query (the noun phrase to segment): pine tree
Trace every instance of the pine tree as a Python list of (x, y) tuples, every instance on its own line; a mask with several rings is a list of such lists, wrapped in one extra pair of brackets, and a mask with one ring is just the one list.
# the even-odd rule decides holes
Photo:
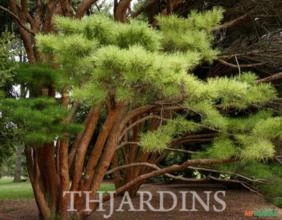
[[(276, 97), (275, 89), (269, 84), (260, 84), (256, 82), (256, 74), (243, 72), (240, 76), (211, 78), (205, 81), (199, 79), (193, 75), (194, 68), (202, 62), (212, 62), (220, 52), (212, 47), (213, 37), (210, 30), (222, 20), (222, 9), (215, 8), (204, 13), (192, 12), (186, 20), (176, 16), (158, 17), (159, 30), (152, 29), (145, 23), (133, 20), (127, 23), (119, 23), (106, 16), (94, 15), (78, 20), (60, 17), (56, 17), (54, 21), (57, 30), (56, 34), (36, 35), (38, 48), (42, 55), (45, 65), (32, 65), (26, 74), (21, 74), (17, 77), (30, 91), (30, 98), (21, 100), (5, 100), (2, 105), (3, 112), (11, 117), (24, 131), (22, 138), (28, 145), (26, 152), (29, 173), (35, 196), (41, 214), (46, 220), (53, 214), (67, 220), (68, 197), (64, 195), (63, 191), (91, 191), (94, 197), (102, 182), (117, 149), (129, 144), (127, 137), (135, 126), (141, 123), (145, 123), (147, 118), (156, 118), (158, 122), (154, 129), (144, 126), (138, 134), (138, 144), (146, 151), (161, 152), (176, 139), (188, 133), (193, 134), (204, 130), (213, 132), (215, 136), (212, 146), (196, 154), (194, 158), (182, 164), (157, 170), (133, 180), (117, 189), (116, 193), (120, 193), (145, 178), (185, 169), (190, 165), (215, 164), (254, 160), (266, 160), (274, 156), (275, 148), (272, 140), (282, 138), (281, 127), (282, 117), (272, 117), (272, 113), (264, 110), (264, 105)], [(79, 132), (80, 127), (74, 121), (74, 113), (79, 105), (87, 105), (90, 109), (84, 123), (84, 128)], [(77, 215), (85, 215), (83, 197), (76, 199)], [(61, 95), (60, 102), (55, 100), (55, 91)], [(243, 111), (248, 113), (241, 115)]]

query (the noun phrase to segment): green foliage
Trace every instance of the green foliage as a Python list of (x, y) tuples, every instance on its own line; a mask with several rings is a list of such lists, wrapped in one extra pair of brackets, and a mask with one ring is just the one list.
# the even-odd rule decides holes
[(275, 147), (273, 143), (269, 140), (260, 138), (256, 139), (246, 137), (242, 142), (244, 145), (244, 147), (241, 152), (241, 156), (242, 158), (247, 160), (252, 159), (260, 160), (266, 158), (272, 158), (274, 155), (275, 151)]
[(158, 130), (145, 133), (141, 136), (140, 140), (140, 144), (145, 150), (150, 151), (159, 151), (163, 149), (170, 144), (173, 139), (173, 137), (187, 132), (194, 132), (198, 130), (200, 130), (199, 126), (195, 123), (191, 121), (185, 120), (186, 119), (180, 116), (179, 116), (174, 119), (168, 121), (165, 125), (161, 126)]
[(65, 84), (64, 80), (64, 73), (60, 70), (51, 67), (47, 65), (41, 64), (28, 64), (22, 63), (24, 64), (19, 64), (18, 68), (16, 70), (16, 74), (14, 82), (21, 85), (25, 85), (26, 87), (32, 91), (37, 91), (41, 89), (42, 88), (46, 88), (52, 85), (59, 89), (60, 88)]
[(34, 197), (32, 189), (32, 187), (29, 181), (24, 182), (16, 183), (13, 182), (13, 179), (7, 178), (4, 178), (0, 179), (0, 198), (1, 200), (8, 199), (12, 199), (10, 200), (17, 199), (31, 199)]
[(117, 39), (117, 45), (121, 48), (128, 48), (133, 45), (138, 45), (144, 47), (146, 50), (151, 51), (156, 51), (161, 48), (160, 47), (160, 34), (155, 31), (152, 29), (148, 28), (147, 24), (143, 22), (132, 20), (129, 24), (123, 25), (119, 25), (120, 27), (119, 34), (118, 32)]
[(3, 32), (0, 39), (0, 88), (4, 86), (6, 82), (11, 81), (13, 77), (15, 68), (15, 64), (13, 56), (15, 55), (12, 50), (12, 46), (15, 40), (13, 35), (7, 32)]
[(117, 31), (119, 27), (114, 23), (113, 23), (111, 18), (104, 16), (98, 15), (95, 15), (85, 18), (81, 25), (85, 27), (83, 31), (82, 32), (88, 40), (89, 39), (97, 39), (101, 45), (108, 45), (113, 44), (116, 40), (117, 34), (116, 29)]
[(258, 190), (264, 194), (265, 198), (271, 202), (275, 205), (281, 208), (282, 206), (282, 173), (281, 164), (272, 163), (264, 164), (254, 163), (253, 161), (253, 166), (247, 167), (245, 168), (246, 172), (245, 170), (246, 175), (251, 174), (255, 172), (253, 175), (254, 178), (262, 178), (266, 181), (264, 182), (266, 183), (258, 184), (255, 186)]
[[(7, 32), (3, 32), (0, 38), (0, 102), (5, 96), (4, 88), (13, 81), (16, 64), (13, 57), (15, 54), (13, 48), (13, 43), (16, 41), (13, 35)], [(0, 108), (0, 167), (4, 160), (10, 157), (13, 153), (14, 146), (12, 145), (15, 143), (17, 135), (17, 131), (13, 125), (9, 122), (9, 118), (3, 116), (3, 113)]]
[[(272, 139), (282, 137), (278, 131), (280, 118), (273, 118), (270, 113), (259, 111), (266, 103), (276, 97), (275, 89), (269, 84), (257, 84), (255, 74), (249, 72), (233, 77), (217, 77), (201, 81), (191, 73), (195, 67), (204, 61), (212, 61), (216, 56), (218, 51), (212, 47), (213, 39), (211, 30), (221, 21), (223, 10), (219, 8), (215, 8), (209, 11), (201, 13), (192, 12), (186, 19), (175, 16), (158, 17), (159, 30), (154, 30), (142, 22), (133, 20), (126, 24), (115, 22), (105, 15), (94, 15), (78, 20), (67, 18), (56, 17), (54, 21), (59, 34), (40, 35), (36, 36), (38, 48), (48, 57), (52, 57), (59, 64), (59, 68), (65, 73), (65, 78), (69, 79), (69, 86), (72, 90), (73, 97), (78, 101), (93, 105), (111, 100), (122, 102), (132, 108), (146, 104), (151, 104), (159, 100), (166, 100), (183, 99), (183, 107), (186, 111), (186, 117), (179, 117), (175, 115), (170, 120), (163, 120), (159, 129), (143, 133), (140, 138), (140, 144), (148, 151), (159, 151), (169, 145), (173, 139), (186, 133), (191, 133), (207, 129), (212, 130), (218, 135), (210, 148), (204, 153), (205, 157), (214, 157), (218, 158), (239, 157), (245, 160), (254, 159), (263, 159), (272, 157), (275, 151)], [(258, 114), (248, 114), (244, 117), (231, 113), (245, 111), (250, 107), (258, 109)], [(269, 132), (263, 132), (268, 128)], [(256, 142), (261, 139), (261, 143)]]
[(271, 118), (273, 112), (265, 110), (261, 110), (256, 113), (247, 115), (248, 116), (238, 117), (228, 118), (228, 131), (231, 132), (240, 132), (244, 133), (252, 130), (257, 123), (266, 119)]
[(47, 59), (53, 60), (49, 58), (56, 55), (56, 62), (61, 63), (61, 71), (68, 74), (64, 78), (69, 80), (72, 84), (79, 83), (82, 79), (82, 75), (88, 72), (89, 69), (85, 65), (85, 61), (83, 58), (89, 55), (91, 51), (93, 51), (97, 46), (97, 41), (93, 40), (89, 40), (85, 38), (80, 34), (75, 34), (71, 36), (61, 36), (63, 35), (56, 36), (51, 34), (47, 35), (42, 35), (38, 34), (37, 39), (38, 43), (42, 52), (48, 55)]
[(213, 38), (210, 31), (214, 27), (220, 22), (223, 17), (223, 10), (220, 8), (213, 8), (212, 10), (202, 13), (198, 13), (194, 10), (188, 17), (188, 19), (180, 18), (175, 15), (169, 16), (159, 16), (157, 19), (161, 30), (163, 34), (163, 38), (162, 42), (164, 49), (171, 52), (176, 51), (195, 51), (200, 52), (201, 56), (204, 60), (211, 61), (215, 58), (218, 53), (217, 50), (212, 48), (212, 42)]
[(274, 117), (270, 118), (267, 118), (260, 121), (254, 127), (252, 132), (254, 136), (259, 137), (271, 139), (272, 138), (277, 138), (282, 139), (282, 117)]
[(187, 19), (178, 17), (176, 15), (170, 16), (160, 16), (157, 18), (160, 26), (164, 31), (169, 32), (174, 31), (179, 32), (183, 31), (184, 32), (190, 30), (205, 30), (209, 31), (214, 27), (220, 23), (223, 17), (223, 13), (224, 11), (223, 9), (218, 7), (214, 7), (213, 9), (208, 11), (202, 12), (193, 11), (189, 14)]
[(202, 123), (204, 125), (208, 127), (213, 129), (213, 128), (217, 129), (218, 128), (224, 130), (226, 129), (227, 125), (227, 120), (213, 104), (213, 103), (205, 101), (201, 102), (196, 102), (188, 103), (188, 108), (197, 113), (201, 115)]
[(0, 109), (2, 113), (3, 117), (9, 117), (9, 124), (21, 131), (21, 135), (18, 138), (18, 142), (22, 142), (28, 144), (40, 144), (49, 143), (62, 136), (66, 132), (77, 132), (81, 130), (81, 126), (74, 124), (63, 124), (62, 121), (67, 115), (67, 111), (62, 107), (58, 106), (55, 100), (50, 98), (35, 98), (31, 99), (6, 99), (0, 102)]
[(212, 146), (207, 150), (208, 157), (222, 159), (227, 159), (233, 157), (237, 155), (237, 151), (236, 147), (230, 139), (226, 137), (221, 137), (216, 139), (215, 140)]
[[(114, 22), (108, 17), (103, 15), (95, 15), (84, 18), (80, 21), (68, 18), (56, 17), (54, 21), (59, 33), (58, 35), (37, 35), (38, 48), (44, 53), (54, 56), (56, 61), (60, 63), (63, 70), (73, 79), (79, 84), (89, 76), (92, 81), (103, 79), (103, 82), (98, 81), (92, 91), (98, 88), (109, 92), (115, 90), (122, 100), (132, 101), (132, 97), (134, 93), (140, 95), (144, 94), (148, 96), (144, 91), (150, 89), (151, 97), (156, 96), (157, 100), (164, 96), (174, 96), (179, 95), (181, 84), (186, 72), (193, 69), (202, 60), (210, 56), (212, 49), (210, 46), (212, 40), (211, 33), (207, 30), (203, 32), (201, 25), (198, 25), (200, 18), (207, 18), (207, 23), (211, 23), (213, 14), (217, 13), (220, 14), (221, 10), (215, 9), (211, 12), (202, 14), (192, 21), (196, 13), (192, 14), (189, 23), (195, 23), (193, 30), (193, 41), (187, 50), (179, 50), (174, 53), (168, 54), (162, 52), (165, 47), (163, 40), (168, 30), (155, 31), (143, 22), (133, 20), (126, 24)], [(86, 83), (85, 88), (85, 94), (91, 88)], [(147, 99), (144, 96), (139, 98), (141, 103)], [(110, 82), (108, 77), (102, 78), (102, 77), (111, 75)], [(182, 18), (174, 18), (180, 22)], [(102, 92), (96, 91), (99, 95)], [(174, 33), (173, 29), (170, 33)]]
[[(233, 80), (229, 78), (225, 77), (220, 77), (214, 78), (208, 80), (207, 89), (208, 94), (213, 100), (217, 100), (220, 102), (220, 106), (223, 108), (235, 107), (236, 108), (245, 108), (251, 104), (258, 105), (263, 104), (272, 99), (276, 96), (276, 92), (274, 88), (269, 84), (255, 84), (254, 77), (252, 82), (250, 77), (249, 81), (250, 82), (244, 81), (237, 77), (234, 77)], [(250, 72), (246, 75), (250, 76)], [(242, 74), (244, 78), (245, 74)]]

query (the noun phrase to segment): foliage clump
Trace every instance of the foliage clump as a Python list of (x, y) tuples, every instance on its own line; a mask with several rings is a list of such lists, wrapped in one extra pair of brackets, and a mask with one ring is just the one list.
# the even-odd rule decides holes
[[(142, 22), (133, 20), (126, 24), (115, 22), (103, 15), (96, 15), (84, 18), (80, 21), (59, 17), (54, 19), (59, 35), (37, 35), (38, 48), (46, 54), (52, 55), (54, 61), (60, 63), (60, 67), (67, 78), (71, 79), (75, 99), (94, 105), (110, 99), (127, 104), (132, 108), (146, 104), (151, 104), (160, 100), (182, 100), (181, 105), (186, 112), (186, 117), (175, 115), (171, 118), (163, 122), (159, 129), (143, 133), (140, 138), (140, 145), (147, 150), (152, 151), (164, 149), (174, 138), (188, 132), (192, 133), (207, 129), (213, 130), (217, 137), (210, 149), (197, 155), (200, 156), (222, 158), (237, 157), (244, 159), (262, 159), (274, 157), (275, 147), (272, 141), (276, 138), (281, 138), (281, 117), (272, 117), (271, 113), (260, 111), (265, 104), (276, 97), (275, 89), (269, 84), (257, 84), (255, 74), (249, 72), (233, 77), (220, 77), (212, 78), (202, 81), (192, 74), (194, 68), (203, 61), (212, 61), (219, 52), (212, 47), (213, 37), (211, 31), (221, 20), (223, 10), (215, 7), (213, 10), (199, 14), (194, 12), (186, 19), (175, 16), (158, 17), (159, 30), (154, 30)], [(243, 117), (232, 113), (243, 111), (249, 108), (257, 109)], [(197, 115), (201, 120), (195, 121), (192, 115)]]

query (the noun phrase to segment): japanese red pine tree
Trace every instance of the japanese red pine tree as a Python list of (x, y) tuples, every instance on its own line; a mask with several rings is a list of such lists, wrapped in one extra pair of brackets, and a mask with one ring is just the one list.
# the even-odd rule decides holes
[[(42, 218), (47, 219), (57, 215), (60, 219), (67, 219), (71, 216), (85, 217), (91, 213), (85, 211), (84, 197), (75, 197), (75, 208), (77, 212), (68, 213), (69, 197), (63, 193), (69, 191), (92, 191), (91, 195), (95, 196), (109, 168), (116, 150), (131, 144), (129, 139), (135, 126), (151, 118), (159, 119), (157, 126), (153, 129), (144, 125), (138, 134), (138, 144), (146, 151), (156, 151), (160, 153), (177, 138), (184, 134), (195, 133), (205, 130), (214, 133), (214, 142), (210, 147), (197, 154), (195, 158), (174, 166), (157, 169), (133, 179), (116, 189), (117, 194), (125, 191), (133, 185), (151, 177), (185, 169), (191, 165), (204, 165), (230, 163), (247, 160), (262, 160), (274, 157), (275, 147), (272, 141), (276, 138), (282, 138), (281, 127), (282, 117), (273, 117), (271, 112), (263, 110), (265, 104), (276, 97), (276, 92), (270, 84), (257, 83), (255, 74), (243, 73), (238, 76), (213, 78), (203, 81), (193, 75), (193, 69), (202, 62), (212, 62), (220, 52), (212, 47), (213, 37), (211, 31), (222, 19), (222, 10), (216, 8), (204, 13), (193, 12), (186, 20), (175, 16), (158, 17), (158, 30), (153, 29), (145, 23), (133, 20), (127, 23), (119, 23), (106, 16), (94, 15), (78, 20), (69, 18), (55, 17), (54, 22), (57, 34), (36, 35), (37, 45), (45, 65), (34, 65), (21, 69), (27, 73), (18, 75), (19, 82), (31, 91), (29, 98), (18, 100), (5, 100), (1, 108), (4, 114), (10, 115), (18, 125), (25, 131), (22, 137), (25, 146), (29, 174), (37, 204)], [(90, 108), (81, 128), (76, 122), (75, 112), (82, 105)], [(237, 113), (248, 108), (253, 110), (243, 117)]]

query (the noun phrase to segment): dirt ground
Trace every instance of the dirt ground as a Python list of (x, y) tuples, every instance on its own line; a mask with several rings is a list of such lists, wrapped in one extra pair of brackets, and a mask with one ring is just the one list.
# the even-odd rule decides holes
[[(189, 191), (186, 197), (187, 205), (187, 209), (191, 209), (189, 205), (189, 201), (192, 202), (192, 196), (189, 196), (191, 191), (195, 191), (203, 199), (205, 195), (204, 191), (211, 191), (211, 197), (210, 208), (214, 205), (220, 207), (220, 204), (214, 200), (214, 193), (219, 190), (226, 191), (226, 195), (224, 199), (226, 203), (226, 209), (222, 212), (215, 212), (214, 210), (206, 211), (201, 207), (200, 203), (196, 203), (196, 208), (200, 211), (180, 211), (181, 207), (181, 202), (178, 202), (176, 208), (168, 212), (154, 212), (149, 210), (145, 212), (139, 212), (127, 211), (129, 208), (128, 204), (123, 206), (124, 210), (123, 212), (117, 211), (108, 219), (113, 220), (207, 220), (236, 220), (247, 219), (251, 220), (255, 219), (272, 220), (282, 220), (282, 210), (266, 202), (263, 198), (256, 194), (246, 190), (238, 189), (227, 189), (218, 185), (204, 185), (198, 186), (179, 184), (167, 185), (145, 184), (140, 190), (145, 191), (149, 191), (153, 193), (153, 197), (151, 203), (153, 207), (158, 208), (160, 204), (159, 195), (157, 191), (169, 191), (179, 196), (177, 201), (182, 201), (179, 191)], [(37, 208), (34, 200), (2, 200), (0, 203), (0, 220), (37, 220)], [(245, 210), (255, 211), (257, 210), (261, 211), (270, 209), (276, 209), (279, 215), (278, 217), (263, 217), (259, 218), (255, 217), (245, 217)], [(89, 218), (91, 219), (102, 220), (104, 214), (108, 214), (110, 205), (108, 201), (104, 206), (107, 212), (97, 212)], [(164, 207), (169, 208), (172, 204), (172, 199), (170, 195), (165, 195), (165, 202)], [(138, 210), (140, 203), (140, 197), (136, 197), (132, 199), (133, 205)], [(121, 204), (122, 197), (114, 199), (114, 206), (116, 210)]]

